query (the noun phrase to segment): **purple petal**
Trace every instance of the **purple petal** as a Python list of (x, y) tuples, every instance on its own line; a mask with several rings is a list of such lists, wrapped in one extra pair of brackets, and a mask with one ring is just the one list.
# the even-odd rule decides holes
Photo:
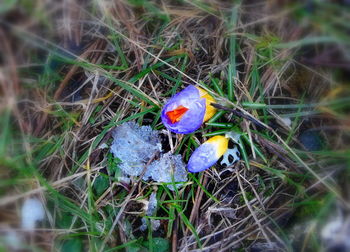
[[(199, 128), (203, 122), (204, 117), (206, 108), (205, 103), (205, 99), (201, 99), (198, 89), (191, 85), (186, 88), (174, 96), (167, 102), (162, 111), (161, 116), (162, 121), (166, 128), (167, 128), (173, 132), (183, 134), (187, 134), (193, 132)], [(172, 123), (167, 116), (166, 113), (175, 109), (180, 106), (183, 106), (189, 109), (182, 117), (179, 122)]]
[(215, 145), (210, 143), (204, 143), (195, 150), (192, 154), (189, 160), (188, 165), (188, 171), (193, 173), (200, 172), (209, 168), (217, 162), (220, 157), (218, 159), (216, 153)]

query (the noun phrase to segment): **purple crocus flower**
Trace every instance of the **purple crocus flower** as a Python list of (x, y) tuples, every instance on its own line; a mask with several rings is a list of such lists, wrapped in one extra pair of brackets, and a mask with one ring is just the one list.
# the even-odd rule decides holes
[(228, 138), (221, 136), (214, 136), (206, 141), (195, 150), (192, 154), (187, 165), (188, 171), (193, 173), (202, 171), (207, 169), (214, 165), (227, 150), (228, 148)]
[(175, 133), (184, 134), (192, 133), (200, 127), (203, 122), (207, 120), (215, 114), (215, 109), (209, 104), (215, 101), (206, 91), (200, 88), (190, 85), (174, 96), (168, 100), (163, 109), (161, 113), (161, 117), (162, 121), (166, 128)]

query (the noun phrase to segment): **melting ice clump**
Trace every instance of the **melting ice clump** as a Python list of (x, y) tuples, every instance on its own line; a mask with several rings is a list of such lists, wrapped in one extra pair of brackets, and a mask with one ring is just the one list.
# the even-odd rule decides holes
[[(187, 174), (184, 162), (182, 160), (181, 155), (174, 155), (168, 152), (160, 157), (160, 159), (152, 162), (149, 166), (143, 178), (146, 180), (150, 177), (155, 181), (168, 183), (177, 182), (187, 182)], [(171, 189), (174, 189), (172, 184), (167, 186)], [(177, 183), (176, 187), (180, 187), (182, 185)]]
[[(156, 212), (157, 208), (157, 202), (156, 193), (154, 192), (151, 193), (147, 206), (146, 213), (147, 216), (154, 216)], [(160, 220), (152, 219), (150, 219), (150, 224), (152, 228), (153, 231), (156, 231), (160, 226)], [(141, 220), (142, 221), (142, 225), (140, 226), (140, 230), (144, 232), (147, 228), (147, 220), (144, 216)]]
[[(153, 156), (156, 152), (161, 151), (161, 145), (158, 131), (152, 130), (150, 126), (139, 126), (134, 122), (128, 122), (119, 126), (114, 130), (113, 135), (114, 140), (111, 147), (111, 151), (115, 157), (121, 160), (119, 166), (124, 173), (131, 176), (140, 176), (145, 165)], [(150, 163), (143, 177), (144, 180), (152, 179), (157, 182), (165, 183), (178, 182), (187, 182), (187, 176), (186, 167), (180, 155), (173, 155), (169, 153), (162, 154), (158, 160), (155, 160)], [(168, 185), (169, 189), (174, 189), (172, 185)], [(178, 188), (182, 184), (177, 184)]]
[(158, 137), (158, 133), (152, 130), (150, 126), (139, 126), (134, 122), (128, 122), (121, 125), (114, 130), (113, 135), (114, 140), (111, 147), (111, 151), (114, 155), (116, 157), (122, 161), (119, 166), (123, 172), (129, 175), (133, 176), (137, 176), (141, 174), (145, 165), (151, 158), (156, 152), (161, 150), (161, 146), (160, 141)]

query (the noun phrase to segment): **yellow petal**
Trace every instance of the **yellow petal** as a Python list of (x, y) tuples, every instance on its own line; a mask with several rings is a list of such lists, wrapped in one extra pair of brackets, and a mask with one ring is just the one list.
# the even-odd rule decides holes
[(206, 100), (206, 111), (204, 117), (204, 122), (205, 122), (211, 118), (212, 117), (213, 117), (217, 110), (212, 106), (209, 104), (217, 102), (216, 101), (207, 91), (201, 88), (196, 86), (196, 87), (199, 91), (200, 95), (201, 98), (205, 98)]
[(228, 147), (228, 138), (227, 138), (223, 136), (214, 136), (207, 140), (205, 143), (209, 143), (215, 145), (216, 153), (216, 157), (219, 158), (227, 151)]

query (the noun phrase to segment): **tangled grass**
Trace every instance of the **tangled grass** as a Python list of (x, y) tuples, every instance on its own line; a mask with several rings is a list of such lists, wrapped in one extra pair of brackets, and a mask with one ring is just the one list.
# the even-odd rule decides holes
[[(304, 4), (291, 1), (173, 1), (122, 0), (118, 1), (13, 1), (0, 3), (0, 81), (1, 85), (0, 192), (0, 246), (5, 250), (17, 250), (6, 237), (14, 232), (23, 250), (100, 251), (316, 251), (332, 249), (342, 243), (325, 240), (321, 233), (331, 217), (342, 216), (344, 223), (348, 223), (349, 197), (349, 57), (349, 4), (309, 1)], [(240, 144), (241, 160), (230, 167), (215, 166), (198, 174), (188, 174), (188, 183), (172, 193), (164, 184), (143, 181), (137, 177), (121, 178), (118, 162), (109, 151), (112, 129), (126, 121), (135, 121), (141, 125), (150, 125), (164, 134), (163, 149), (181, 154), (185, 163), (194, 149), (211, 136), (233, 131), (242, 135)], [(189, 84), (196, 84), (210, 92), (221, 107), (213, 118), (192, 135), (175, 135), (165, 130), (160, 120), (160, 110), (167, 99)], [(23, 200), (30, 197), (39, 198), (45, 205), (46, 219), (32, 232), (21, 229), (20, 210)], [(145, 216), (151, 193), (156, 193), (157, 209), (155, 216)], [(160, 220), (160, 229), (152, 231), (150, 220)], [(148, 230), (140, 230), (142, 216), (147, 219)]]

